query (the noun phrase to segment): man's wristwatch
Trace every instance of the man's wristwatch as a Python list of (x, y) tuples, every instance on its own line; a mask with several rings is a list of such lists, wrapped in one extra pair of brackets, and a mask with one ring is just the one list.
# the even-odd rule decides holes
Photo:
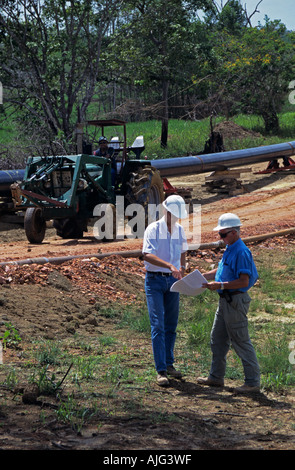
[(224, 290), (224, 284), (225, 283), (221, 282), (221, 290)]

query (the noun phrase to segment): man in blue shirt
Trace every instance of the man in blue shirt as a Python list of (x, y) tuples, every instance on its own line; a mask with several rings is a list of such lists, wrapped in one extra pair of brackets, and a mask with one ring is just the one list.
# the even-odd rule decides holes
[(226, 356), (231, 344), (242, 362), (245, 376), (244, 385), (235, 389), (237, 393), (259, 392), (260, 386), (260, 373), (257, 358), (249, 336), (247, 315), (251, 299), (247, 291), (254, 285), (258, 278), (257, 270), (253, 260), (251, 252), (240, 238), (240, 220), (235, 214), (227, 213), (220, 216), (217, 227), (214, 228), (227, 245), (221, 261), (219, 263), (218, 268), (206, 273), (204, 277), (210, 282), (202, 286), (212, 290), (216, 290), (220, 297), (211, 333), (211, 340), (212, 360), (210, 373), (208, 378), (198, 378), (198, 383), (205, 385), (223, 386), (226, 364)]
[(155, 365), (157, 372), (157, 383), (161, 386), (169, 385), (167, 374), (180, 379), (182, 374), (174, 368), (174, 349), (179, 310), (179, 293), (169, 291), (175, 281), (183, 277), (185, 266), (185, 254), (188, 248), (185, 234), (183, 228), (177, 221), (187, 216), (184, 199), (179, 196), (171, 195), (163, 203), (165, 211), (164, 217), (157, 221), (150, 224), (145, 231), (142, 249), (146, 271), (145, 288), (148, 309), (151, 327), (151, 336)]

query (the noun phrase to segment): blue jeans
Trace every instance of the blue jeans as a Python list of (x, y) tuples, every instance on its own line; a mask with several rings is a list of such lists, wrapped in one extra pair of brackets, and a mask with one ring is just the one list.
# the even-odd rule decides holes
[(173, 276), (162, 276), (158, 274), (147, 272), (145, 280), (145, 289), (148, 309), (151, 327), (151, 336), (155, 365), (157, 372), (166, 371), (167, 366), (173, 365), (174, 359), (174, 348), (176, 336), (176, 330), (178, 322), (179, 306), (179, 293), (175, 292), (170, 292), (170, 288), (176, 280)]

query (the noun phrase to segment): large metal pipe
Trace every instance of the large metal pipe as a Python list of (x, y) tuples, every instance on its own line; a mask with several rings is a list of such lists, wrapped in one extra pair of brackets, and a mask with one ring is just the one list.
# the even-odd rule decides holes
[(267, 146), (258, 147), (240, 150), (222, 152), (220, 153), (206, 154), (199, 156), (195, 156), (171, 158), (151, 161), (152, 166), (159, 170), (162, 177), (176, 176), (203, 173), (215, 170), (220, 170), (232, 167), (242, 166), (254, 163), (258, 163), (275, 159), (282, 157), (292, 157), (295, 153), (295, 141)]
[(22, 181), (24, 177), (25, 170), (19, 169), (15, 170), (4, 170), (0, 171), (0, 196), (10, 196), (11, 198), (11, 194), (10, 185), (13, 183), (17, 181)]
[[(282, 157), (291, 157), (295, 155), (295, 141), (267, 146), (231, 151), (210, 154), (206, 154), (199, 156), (179, 157), (155, 160), (150, 161), (151, 165), (160, 171), (161, 177), (178, 176), (192, 174), (204, 173), (210, 171), (224, 169), (230, 167), (244, 166), (253, 163), (258, 163), (275, 159)], [(6, 171), (0, 171), (0, 196), (10, 195), (10, 184), (16, 181), (20, 181), (23, 179), (25, 170), (8, 170)]]

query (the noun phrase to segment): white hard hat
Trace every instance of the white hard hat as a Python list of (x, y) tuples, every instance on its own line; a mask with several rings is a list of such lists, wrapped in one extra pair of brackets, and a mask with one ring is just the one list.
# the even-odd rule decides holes
[(181, 219), (186, 218), (188, 214), (187, 213), (184, 200), (181, 196), (177, 195), (170, 195), (163, 203), (163, 207), (173, 215), (178, 218)]
[(221, 215), (218, 220), (218, 225), (212, 230), (217, 231), (224, 229), (234, 227), (238, 227), (242, 225), (240, 220), (238, 216), (232, 213), (226, 213), (222, 215)]

